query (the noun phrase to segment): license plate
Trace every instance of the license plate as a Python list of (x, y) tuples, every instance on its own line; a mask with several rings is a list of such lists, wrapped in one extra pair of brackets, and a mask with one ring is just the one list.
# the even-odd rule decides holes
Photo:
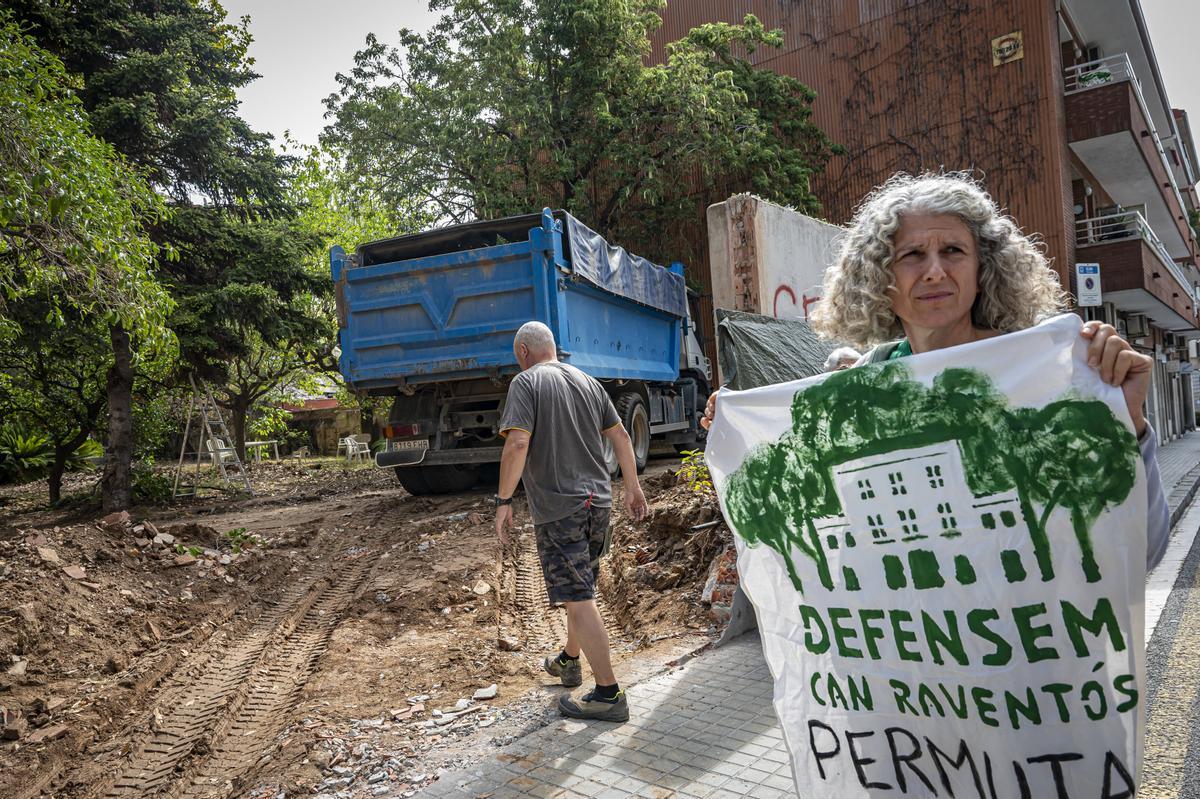
[(390, 447), (392, 451), (401, 450), (424, 450), (429, 448), (429, 441), (426, 439), (416, 439), (418, 440), (395, 441), (390, 442)]

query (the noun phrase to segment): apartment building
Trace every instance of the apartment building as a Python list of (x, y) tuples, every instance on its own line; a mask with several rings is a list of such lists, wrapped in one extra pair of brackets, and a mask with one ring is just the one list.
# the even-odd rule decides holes
[(656, 59), (661, 59), (664, 45), (704, 22), (740, 22), (748, 12), (786, 35), (783, 48), (761, 50), (750, 56), (759, 66), (798, 78), (817, 92), (813, 118), (847, 153), (834, 159), (814, 185), (830, 222), (847, 223), (858, 201), (873, 187), (898, 170), (972, 169), (1025, 231), (1040, 237), (1065, 289), (1076, 295), (1076, 264), (1098, 264), (1102, 304), (1078, 308), (1083, 317), (1110, 320), (1139, 348), (1157, 359), (1149, 416), (1163, 441), (1195, 428), (1189, 341), (1200, 336), (1200, 272), (1197, 268), (1197, 241), (1188, 216), (1197, 209), (1197, 158), (1186, 114), (1170, 105), (1138, 0), (670, 0), (654, 42)]

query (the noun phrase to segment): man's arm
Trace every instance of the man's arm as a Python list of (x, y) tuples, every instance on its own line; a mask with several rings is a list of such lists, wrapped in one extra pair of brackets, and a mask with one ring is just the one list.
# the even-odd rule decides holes
[[(501, 460), (500, 475), (497, 495), (502, 499), (511, 499), (521, 478), (527, 460), (530, 432), (519, 428), (511, 428), (504, 432), (506, 437)], [(509, 541), (508, 531), (512, 528), (513, 509), (511, 504), (498, 506), (495, 521), (497, 535), (503, 544), (507, 545)]]
[(507, 431), (502, 454), (498, 491), (498, 496), (504, 499), (510, 498), (514, 493), (522, 475), (526, 463), (530, 438), (530, 433), (522, 429), (512, 428)]
[(619, 423), (603, 431), (603, 435), (608, 439), (614, 448), (619, 463), (624, 485), (624, 506), (628, 515), (636, 521), (644, 519), (647, 513), (647, 503), (637, 475), (636, 460), (630, 437), (622, 424)]

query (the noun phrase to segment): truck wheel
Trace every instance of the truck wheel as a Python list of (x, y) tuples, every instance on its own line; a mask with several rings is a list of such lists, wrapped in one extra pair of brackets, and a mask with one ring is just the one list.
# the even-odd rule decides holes
[(433, 493), (430, 488), (429, 484), (425, 481), (422, 468), (418, 466), (396, 466), (394, 469), (398, 480), (404, 489), (410, 494), (416, 496), (421, 496)]
[(646, 405), (641, 396), (635, 392), (626, 392), (619, 396), (616, 405), (618, 415), (631, 438), (638, 473), (643, 472), (647, 464), (650, 446), (650, 427)]
[(396, 467), (397, 476), (402, 485), (412, 495), (431, 495), (453, 493), (468, 490), (476, 485), (479, 476), (477, 467), (458, 465)]
[(454, 493), (469, 490), (476, 485), (479, 475), (478, 467), (455, 464), (451, 465), (421, 467), (424, 473), (424, 477), (431, 489), (430, 493), (437, 494)]

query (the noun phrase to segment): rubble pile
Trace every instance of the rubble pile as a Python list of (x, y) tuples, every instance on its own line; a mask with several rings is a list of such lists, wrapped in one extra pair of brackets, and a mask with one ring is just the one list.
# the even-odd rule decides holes
[(437, 703), (438, 693), (409, 696), (402, 707), (394, 708), (376, 718), (350, 719), (334, 726), (314, 717), (304, 718), (289, 735), (304, 731), (309, 737), (303, 762), (313, 767), (319, 776), (285, 785), (260, 785), (250, 796), (274, 797), (278, 791), (306, 790), (319, 799), (359, 799), (377, 796), (410, 797), (446, 772), (466, 765), (471, 759), (454, 751), (484, 730), (506, 718), (510, 712), (492, 706), (489, 702), (499, 696), (497, 684), (490, 684), (451, 704)]
[(642, 525), (633, 525), (623, 518), (615, 525), (611, 557), (601, 576), (601, 589), (623, 625), (644, 624), (648, 621), (674, 621), (689, 627), (699, 626), (706, 608), (704, 588), (716, 561), (732, 543), (731, 533), (721, 517), (715, 494), (695, 490), (680, 480), (674, 472), (668, 472), (645, 480), (648, 495), (652, 496), (650, 517)]

